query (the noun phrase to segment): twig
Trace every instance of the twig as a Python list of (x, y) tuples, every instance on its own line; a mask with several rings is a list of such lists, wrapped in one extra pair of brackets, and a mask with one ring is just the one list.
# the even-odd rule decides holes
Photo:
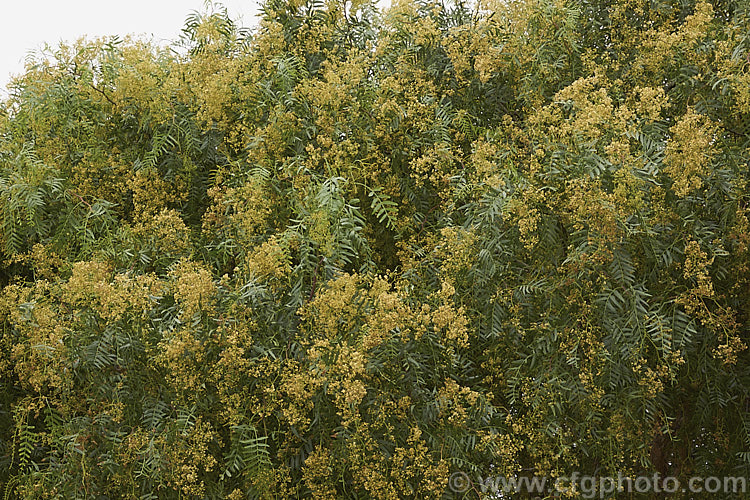
[(322, 256), (321, 256), (318, 262), (314, 271), (309, 298), (308, 300), (310, 301), (313, 299), (315, 291), (316, 291), (317, 279), (317, 273), (320, 266), (322, 262), (324, 257)]
[(75, 196), (90, 209), (91, 209), (91, 205), (87, 202), (78, 194), (74, 191), (70, 190), (68, 190), (69, 193)]
[(422, 222), (420, 226), (420, 230), (417, 235), (417, 237), (419, 237), (424, 229), (425, 223), (427, 219), (427, 216), (433, 211), (440, 206), (441, 202), (438, 203), (431, 208), (426, 213)]
[(108, 102), (114, 106), (116, 106), (116, 103), (102, 90), (97, 87), (93, 84), (89, 82), (90, 87), (101, 94)]

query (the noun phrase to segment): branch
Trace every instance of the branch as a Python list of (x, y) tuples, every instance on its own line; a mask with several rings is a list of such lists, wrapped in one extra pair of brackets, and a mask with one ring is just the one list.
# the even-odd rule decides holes
[(89, 86), (93, 89), (101, 94), (108, 102), (114, 106), (116, 106), (116, 103), (102, 90), (97, 87), (92, 83), (89, 83)]
[(70, 190), (68, 190), (69, 193), (75, 196), (90, 209), (91, 209), (91, 205), (83, 199), (83, 197), (78, 194), (74, 191)]
[(429, 209), (426, 213), (422, 222), (420, 226), (420, 229), (417, 235), (417, 237), (419, 237), (424, 229), (425, 224), (428, 215), (441, 205), (441, 202), (437, 202), (439, 203), (435, 205)]
[(739, 138), (739, 137), (743, 138), (747, 136), (744, 134), (735, 130), (727, 125), (723, 123), (719, 125), (726, 131)]
[(313, 298), (316, 290), (317, 282), (317, 276), (318, 270), (323, 261), (324, 257), (321, 255), (313, 273), (313, 279), (312, 281), (310, 293), (308, 301), (311, 301)]

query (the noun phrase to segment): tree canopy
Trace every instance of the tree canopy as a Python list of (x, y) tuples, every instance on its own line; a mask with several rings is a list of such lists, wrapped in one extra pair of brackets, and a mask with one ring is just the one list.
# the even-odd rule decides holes
[(168, 48), (136, 38), (81, 39), (41, 53), (13, 83), (0, 107), (0, 484), (4, 498), (478, 498), (481, 490), (450, 492), (450, 474), (567, 477), (573, 470), (595, 475), (750, 476), (750, 223), (748, 219), (750, 135), (750, 3), (730, 0), (490, 0), (481, 3), (398, 0), (383, 13), (369, 0), (267, 0), (257, 29), (243, 29), (219, 7), (188, 16), (181, 38)]

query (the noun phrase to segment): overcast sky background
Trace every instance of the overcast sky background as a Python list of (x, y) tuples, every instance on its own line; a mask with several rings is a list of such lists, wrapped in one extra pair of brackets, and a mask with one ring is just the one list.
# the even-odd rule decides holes
[[(185, 19), (191, 12), (204, 10), (204, 0), (135, 0), (119, 1), (93, 0), (3, 0), (0, 29), (0, 95), (7, 95), (6, 88), (11, 76), (23, 73), (25, 59), (28, 53), (43, 47), (45, 42), (54, 47), (62, 40), (73, 41), (84, 35), (93, 37), (112, 35), (143, 34), (156, 40), (167, 42), (178, 38)], [(222, 0), (232, 19), (241, 19), (241, 26), (255, 27), (259, 3), (254, 0)]]

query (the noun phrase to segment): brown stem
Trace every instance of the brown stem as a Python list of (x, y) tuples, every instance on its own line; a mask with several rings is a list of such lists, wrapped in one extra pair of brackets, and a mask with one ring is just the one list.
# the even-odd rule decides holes
[(90, 87), (101, 94), (108, 102), (114, 106), (116, 106), (116, 103), (102, 90), (97, 87), (91, 83), (89, 83)]
[(310, 294), (309, 299), (309, 301), (313, 299), (316, 288), (317, 282), (317, 273), (320, 266), (323, 260), (323, 256), (321, 256), (318, 262), (314, 271)]
[(90, 209), (91, 209), (91, 205), (83, 199), (80, 195), (75, 192), (71, 190), (68, 190), (69, 193), (75, 196)]

